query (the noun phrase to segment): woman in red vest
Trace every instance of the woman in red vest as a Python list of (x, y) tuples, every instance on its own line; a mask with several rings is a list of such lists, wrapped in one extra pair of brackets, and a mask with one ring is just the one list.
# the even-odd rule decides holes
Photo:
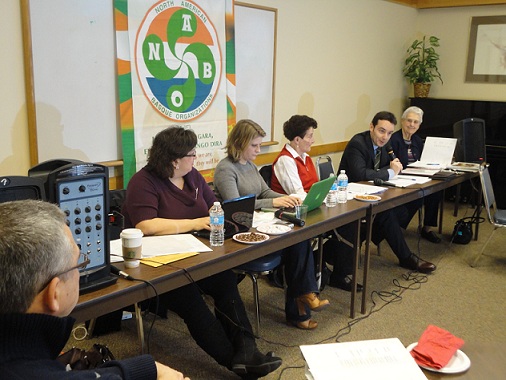
[(318, 176), (313, 162), (311, 158), (308, 154), (314, 141), (314, 131), (317, 127), (317, 122), (313, 118), (303, 115), (295, 115), (283, 124), (283, 130), (284, 136), (290, 141), (283, 148), (273, 164), (273, 172), (271, 182), (271, 189), (277, 192), (287, 194), (306, 194), (309, 190), (313, 183), (318, 182)]
[[(312, 185), (319, 180), (315, 167), (311, 158), (308, 154), (314, 141), (314, 131), (317, 127), (317, 121), (308, 116), (302, 115), (295, 115), (283, 124), (283, 131), (284, 135), (289, 141), (282, 150), (276, 159), (273, 164), (273, 172), (271, 180), (271, 189), (279, 193), (292, 194), (300, 194), (304, 197)], [(335, 274), (330, 278), (329, 285), (347, 291), (351, 291), (352, 287), (352, 277), (351, 272), (352, 268), (353, 258), (351, 251), (340, 252), (342, 259), (340, 269), (333, 268)], [(332, 253), (337, 250), (339, 245), (337, 239), (328, 239), (324, 246), (325, 256), (332, 256)], [(357, 291), (361, 291), (363, 287), (361, 284), (357, 284)]]

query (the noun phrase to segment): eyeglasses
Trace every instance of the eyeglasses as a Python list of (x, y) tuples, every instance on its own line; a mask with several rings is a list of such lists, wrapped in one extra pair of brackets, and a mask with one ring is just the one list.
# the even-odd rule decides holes
[(191, 152), (184, 156), (185, 157), (191, 157), (195, 158), (197, 156), (196, 152), (191, 153)]
[(54, 278), (59, 277), (63, 275), (76, 269), (80, 270), (81, 269), (85, 269), (90, 263), (90, 259), (89, 259), (87, 254), (81, 253), (79, 255), (79, 260), (83, 259), (84, 260), (80, 263), (68, 269), (58, 273), (54, 275), (40, 288), (39, 293), (49, 285), (49, 284)]

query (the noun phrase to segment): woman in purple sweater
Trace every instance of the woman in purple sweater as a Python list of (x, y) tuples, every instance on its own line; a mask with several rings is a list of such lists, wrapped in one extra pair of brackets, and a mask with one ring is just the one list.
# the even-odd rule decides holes
[[(184, 233), (209, 228), (209, 210), (216, 198), (202, 176), (193, 166), (196, 154), (197, 137), (192, 130), (177, 126), (165, 129), (157, 134), (150, 151), (147, 165), (134, 175), (129, 182), (123, 207), (123, 214), (125, 218), (125, 227), (133, 227), (141, 229), (144, 235), (160, 235)], [(273, 371), (281, 365), (281, 359), (269, 353), (265, 355), (258, 351), (250, 323), (237, 287), (236, 275), (232, 271), (228, 270), (160, 295), (160, 308), (162, 316), (166, 317), (167, 309), (174, 311), (184, 320), (192, 336), (200, 347), (219, 363), (242, 377), (250, 379), (264, 376)], [(214, 298), (215, 314), (210, 311), (202, 296), (202, 292)]]

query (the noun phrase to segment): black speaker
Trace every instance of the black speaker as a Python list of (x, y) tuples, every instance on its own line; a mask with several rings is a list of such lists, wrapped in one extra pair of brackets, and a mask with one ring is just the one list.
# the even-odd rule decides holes
[(4, 177), (0, 177), (0, 203), (10, 201), (31, 199), (36, 200), (46, 200), (44, 184), (40, 179), (21, 176), (6, 176)]
[(41, 179), (45, 184), (46, 196), (49, 201), (58, 204), (66, 216), (66, 221), (81, 252), (87, 255), (91, 263), (84, 269), (80, 269), (80, 293), (84, 293), (104, 287), (116, 282), (117, 278), (110, 275), (110, 266), (108, 228), (108, 168), (101, 165), (73, 160), (61, 159), (43, 162), (29, 170), (29, 177)]
[(477, 163), (486, 162), (485, 131), (485, 122), (483, 119), (475, 118), (468, 118), (456, 122), (453, 126), (453, 135), (457, 140), (457, 145), (455, 151), (455, 161), (462, 162), (470, 162)]

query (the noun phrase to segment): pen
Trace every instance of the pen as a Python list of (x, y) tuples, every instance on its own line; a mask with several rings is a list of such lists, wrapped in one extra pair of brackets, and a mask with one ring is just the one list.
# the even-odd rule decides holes
[(196, 193), (195, 198), (196, 199), (198, 199), (198, 190), (200, 189), (196, 188), (195, 193)]

